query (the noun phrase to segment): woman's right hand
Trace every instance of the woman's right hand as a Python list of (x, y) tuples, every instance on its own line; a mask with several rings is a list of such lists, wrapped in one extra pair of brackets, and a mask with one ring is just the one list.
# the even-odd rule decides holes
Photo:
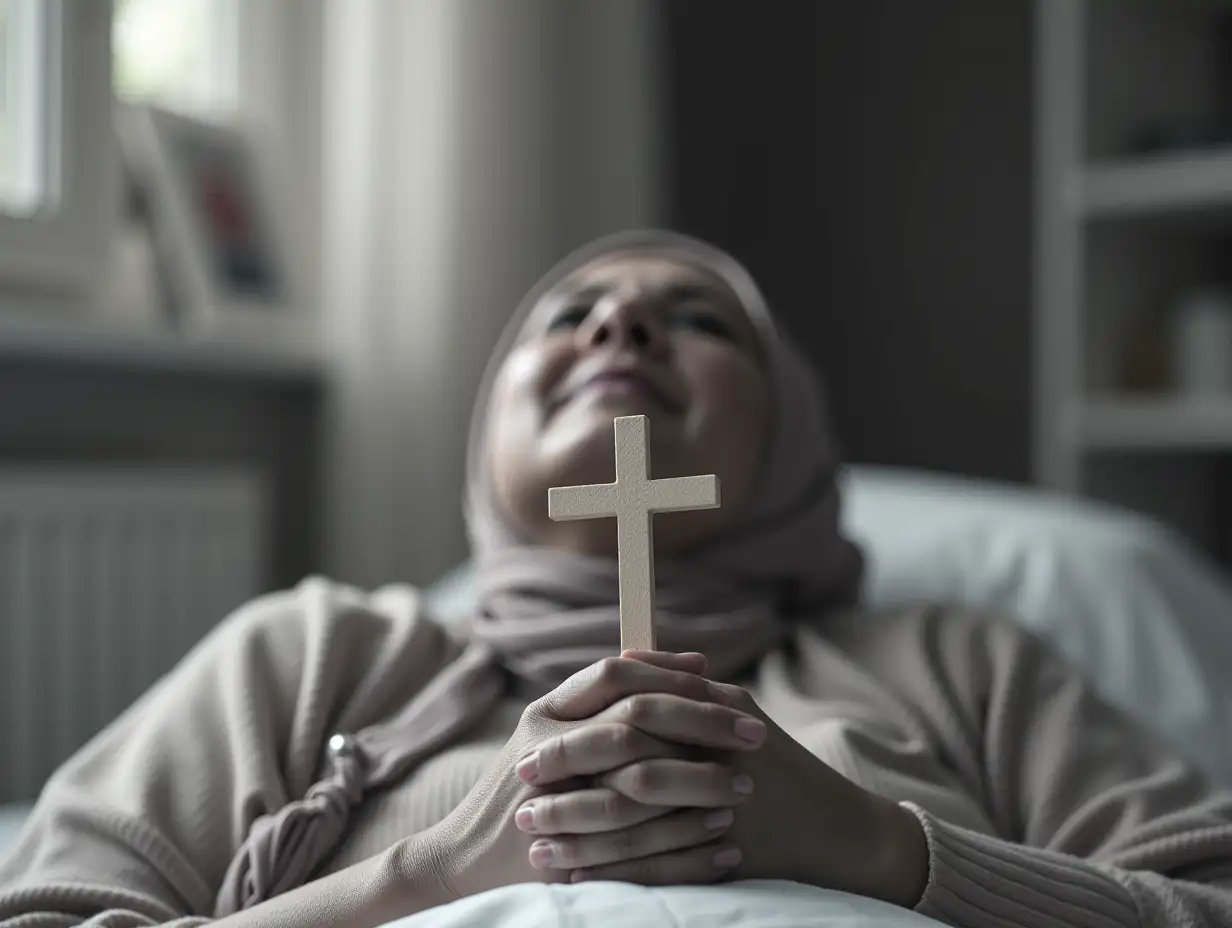
[[(740, 737), (735, 722), (754, 718), (753, 729), (765, 731), (759, 719), (724, 704), (703, 676), (706, 660), (699, 654), (657, 654), (649, 659), (607, 658), (579, 672), (527, 708), (499, 757), (458, 808), (423, 836), (437, 872), (451, 897), (462, 897), (501, 886), (525, 882), (569, 882), (571, 869), (652, 857), (655, 866), (646, 869), (663, 883), (708, 883), (720, 878), (740, 859), (721, 841), (730, 817), (715, 814), (746, 801), (736, 770), (691, 758), (688, 746), (726, 751), (754, 751), (763, 739)], [(557, 835), (551, 821), (555, 804), (568, 801), (571, 820), (577, 820), (579, 806), (589, 810), (584, 834)], [(621, 791), (591, 786), (588, 778), (622, 769)], [(556, 860), (546, 862), (540, 852), (546, 843), (556, 850)], [(536, 830), (553, 834), (549, 842), (536, 837)]]

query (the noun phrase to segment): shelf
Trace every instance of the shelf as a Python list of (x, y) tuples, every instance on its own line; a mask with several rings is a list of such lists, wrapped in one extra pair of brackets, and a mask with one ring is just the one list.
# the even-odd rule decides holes
[(218, 377), (301, 380), (318, 378), (323, 370), (321, 355), (306, 334), (291, 336), (288, 329), (278, 341), (239, 337), (193, 338), (169, 329), (160, 329), (134, 323), (52, 311), (37, 313), (24, 308), (12, 309), (0, 304), (0, 358), (10, 361), (48, 362), (94, 368)]
[(1073, 190), (1076, 207), (1084, 215), (1091, 218), (1201, 213), (1222, 209), (1232, 210), (1232, 149), (1219, 149), (1201, 153), (1168, 155), (1094, 164), (1079, 172)]
[(1066, 408), (1064, 427), (1071, 440), (1087, 450), (1164, 451), (1232, 450), (1232, 396), (1209, 398), (1095, 398), (1072, 402)]

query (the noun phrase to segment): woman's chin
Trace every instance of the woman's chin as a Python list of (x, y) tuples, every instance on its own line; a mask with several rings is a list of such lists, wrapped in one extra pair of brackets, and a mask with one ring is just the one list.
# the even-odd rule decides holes
[(613, 414), (594, 409), (585, 416), (574, 414), (558, 418), (543, 439), (540, 450), (553, 486), (565, 486), (612, 482), (615, 478)]

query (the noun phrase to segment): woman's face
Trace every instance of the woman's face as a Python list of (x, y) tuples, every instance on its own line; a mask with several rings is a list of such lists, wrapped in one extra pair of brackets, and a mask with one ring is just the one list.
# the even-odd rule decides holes
[(552, 522), (547, 515), (548, 488), (614, 481), (614, 417), (644, 413), (649, 421), (652, 478), (715, 473), (721, 478), (721, 509), (655, 516), (655, 550), (670, 556), (701, 543), (735, 518), (748, 496), (760, 463), (767, 428), (768, 392), (754, 329), (731, 289), (704, 268), (657, 255), (629, 253), (604, 256), (572, 273), (538, 302), (496, 378), (488, 423), (489, 462), (498, 505), (524, 539), (593, 554), (614, 554), (616, 543), (615, 519)]

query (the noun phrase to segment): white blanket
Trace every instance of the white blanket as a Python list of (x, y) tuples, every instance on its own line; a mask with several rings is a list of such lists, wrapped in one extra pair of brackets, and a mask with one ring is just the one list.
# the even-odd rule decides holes
[(497, 889), (388, 924), (385, 928), (729, 928), (936, 928), (942, 923), (883, 902), (792, 882), (763, 880), (708, 886), (643, 887), (627, 883), (603, 882), (575, 885), (521, 884)]

